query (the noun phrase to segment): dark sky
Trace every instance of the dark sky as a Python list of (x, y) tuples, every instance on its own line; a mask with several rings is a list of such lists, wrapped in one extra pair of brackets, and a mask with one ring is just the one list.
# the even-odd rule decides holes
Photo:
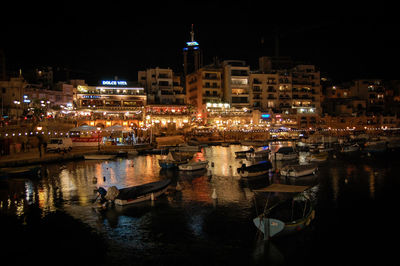
[[(249, 19), (252, 15), (252, 8), (243, 11), (246, 15), (239, 19), (216, 21), (202, 19), (208, 23), (194, 23), (195, 39), (199, 42), (204, 55), (204, 63), (210, 63), (215, 55), (222, 59), (245, 59), (255, 70), (258, 66), (258, 57), (264, 55), (274, 55), (276, 33), (280, 36), (280, 55), (291, 56), (294, 60), (313, 63), (335, 80), (344, 80), (356, 78), (373, 78), (400, 79), (397, 65), (400, 60), (399, 44), (400, 38), (399, 23), (387, 20), (382, 12), (388, 9), (370, 7), (354, 15), (350, 9), (343, 16), (339, 15), (337, 8), (327, 14), (308, 11), (301, 16), (291, 16), (294, 11), (284, 16), (292, 19), (283, 19), (280, 15), (266, 16), (265, 20), (254, 21)], [(90, 79), (103, 79), (117, 76), (121, 79), (137, 80), (137, 71), (157, 66), (180, 70), (182, 63), (182, 48), (189, 39), (190, 24), (194, 21), (188, 21), (188, 16), (179, 24), (171, 24), (174, 20), (162, 20), (167, 16), (158, 17), (154, 14), (150, 17), (142, 16), (131, 19), (104, 19), (100, 14), (81, 20), (81, 13), (70, 16), (64, 12), (60, 19), (25, 21), (8, 21), (3, 24), (0, 40), (0, 47), (5, 51), (7, 68), (11, 71), (49, 65), (69, 68), (74, 72), (78, 72)], [(230, 6), (227, 13), (240, 10), (240, 6)], [(370, 15), (373, 10), (375, 15)]]

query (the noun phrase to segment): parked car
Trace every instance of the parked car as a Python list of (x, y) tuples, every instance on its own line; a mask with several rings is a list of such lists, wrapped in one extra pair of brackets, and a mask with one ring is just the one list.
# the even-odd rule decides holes
[(71, 138), (51, 138), (48, 142), (46, 149), (47, 152), (53, 151), (55, 152), (66, 151), (70, 151), (72, 148), (72, 142)]

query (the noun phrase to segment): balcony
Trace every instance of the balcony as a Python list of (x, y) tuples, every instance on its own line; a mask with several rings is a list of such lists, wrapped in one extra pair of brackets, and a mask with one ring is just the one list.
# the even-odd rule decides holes
[(219, 79), (218, 75), (209, 74), (205, 74), (203, 77), (203, 79), (208, 80), (220, 80), (220, 77)]

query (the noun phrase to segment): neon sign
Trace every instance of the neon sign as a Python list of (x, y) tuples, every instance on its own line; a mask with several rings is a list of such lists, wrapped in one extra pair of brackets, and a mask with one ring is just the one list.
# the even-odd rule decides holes
[(114, 85), (121, 86), (125, 86), (127, 85), (127, 81), (117, 81), (103, 80), (102, 83), (102, 85)]

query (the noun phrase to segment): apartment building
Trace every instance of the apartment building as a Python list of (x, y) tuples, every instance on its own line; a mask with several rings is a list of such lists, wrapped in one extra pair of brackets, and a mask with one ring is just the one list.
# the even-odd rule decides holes
[(224, 75), (223, 84), (223, 100), (231, 105), (231, 107), (240, 108), (244, 107), (249, 108), (250, 106), (250, 86), (249, 82), (250, 68), (245, 61), (239, 60), (226, 60), (222, 62), (223, 70), (223, 77)]
[(23, 101), (23, 96), (25, 88), (28, 84), (23, 77), (18, 77), (14, 78), (10, 78), (10, 80), (4, 81), (0, 81), (0, 95), (1, 113), (2, 117), (16, 118), (22, 115), (24, 102)]
[(222, 103), (222, 75), (223, 69), (214, 64), (204, 67), (186, 76), (186, 80), (187, 96), (186, 95), (187, 103), (196, 107), (196, 110), (199, 117), (205, 118), (207, 113), (207, 103), (211, 104), (216, 103)]
[(385, 108), (385, 96), (386, 90), (381, 80), (362, 79), (358, 80), (353, 80), (352, 84), (350, 87), (350, 91), (353, 96), (363, 100), (366, 100), (366, 104), (367, 112), (378, 113), (383, 112)]
[(320, 73), (315, 67), (314, 65), (298, 65), (292, 69), (292, 88), (293, 108), (297, 108), (297, 114), (321, 114), (321, 94)]
[(138, 81), (140, 85), (144, 87), (147, 95), (148, 103), (155, 104), (184, 104), (184, 91), (179, 77), (175, 76), (172, 69), (158, 68), (148, 69), (144, 71), (138, 71)]

